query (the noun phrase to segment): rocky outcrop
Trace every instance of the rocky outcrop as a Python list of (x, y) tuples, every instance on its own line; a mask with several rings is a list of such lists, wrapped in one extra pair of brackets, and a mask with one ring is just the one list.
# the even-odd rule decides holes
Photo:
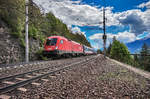
[(29, 55), (30, 61), (38, 60), (38, 57), (37, 52), (39, 51), (40, 47), (40, 41), (32, 38), (29, 39), (30, 53)]
[(21, 47), (20, 46), (19, 41), (18, 39), (11, 36), (9, 32), (9, 29), (5, 27), (0, 27), (0, 64), (4, 63), (8, 64), (9, 63), (19, 62), (24, 60), (23, 53), (24, 53), (24, 49)]
[[(25, 59), (25, 50), (24, 48), (20, 46), (20, 39), (15, 37), (12, 35), (11, 34), (10, 30), (8, 29), (5, 23), (0, 20), (0, 64), (8, 64), (12, 63), (23, 62)], [(36, 53), (39, 49), (39, 41), (37, 40), (35, 40), (31, 38), (30, 41), (30, 60), (36, 60), (37, 58)]]

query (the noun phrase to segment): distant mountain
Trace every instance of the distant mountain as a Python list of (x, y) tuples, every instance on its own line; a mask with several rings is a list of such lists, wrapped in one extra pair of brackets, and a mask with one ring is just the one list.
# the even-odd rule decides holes
[(138, 40), (137, 40), (133, 42), (127, 43), (126, 45), (128, 48), (131, 54), (132, 53), (139, 53), (141, 50), (141, 48), (145, 42), (150, 48), (150, 36), (149, 38), (145, 38)]

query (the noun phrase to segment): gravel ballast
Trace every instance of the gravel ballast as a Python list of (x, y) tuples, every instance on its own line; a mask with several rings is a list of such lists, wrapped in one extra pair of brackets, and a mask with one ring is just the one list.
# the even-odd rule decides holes
[(28, 99), (101, 99), (131, 99), (149, 99), (150, 97), (150, 80), (149, 80), (138, 74), (133, 72), (118, 64), (108, 59), (104, 59), (103, 56), (100, 56), (91, 62), (87, 62), (87, 63), (83, 65), (79, 65), (55, 74), (44, 79), (48, 79), (48, 81), (46, 82), (40, 80), (35, 82), (42, 83), (38, 86), (33, 85), (29, 85), (23, 86), (28, 90), (25, 92), (17, 91), (13, 91), (9, 94), (8, 95), (12, 96), (13, 99), (21, 99), (19, 98)]
[(49, 67), (53, 67), (57, 65), (68, 64), (76, 62), (81, 60), (85, 58), (91, 57), (92, 56), (88, 56), (84, 57), (80, 57), (72, 58), (62, 59), (47, 61), (43, 62), (45, 61), (41, 62), (37, 63), (39, 62), (36, 63), (26, 64), (19, 65), (17, 64), (14, 66), (9, 65), (11, 66), (6, 68), (1, 68), (0, 71), (0, 76), (1, 78), (4, 77), (17, 74), (27, 72), (34, 70), (45, 68)]

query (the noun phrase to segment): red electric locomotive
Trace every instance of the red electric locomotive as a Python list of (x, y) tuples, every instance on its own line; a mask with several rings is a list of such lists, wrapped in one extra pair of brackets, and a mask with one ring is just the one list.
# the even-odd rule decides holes
[(67, 39), (67, 38), (60, 36), (50, 36), (52, 37), (48, 37), (45, 42), (44, 44), (44, 48), (43, 55), (46, 56), (50, 57), (53, 56), (51, 57), (56, 56), (73, 56), (82, 55), (83, 53), (83, 47), (82, 45), (78, 43)]

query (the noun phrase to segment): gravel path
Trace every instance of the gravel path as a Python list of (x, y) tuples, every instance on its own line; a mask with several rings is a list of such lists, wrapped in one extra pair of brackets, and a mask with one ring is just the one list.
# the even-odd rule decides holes
[(14, 91), (8, 94), (12, 96), (12, 99), (64, 99), (150, 99), (150, 80), (149, 80), (138, 74), (131, 71), (126, 68), (107, 59), (106, 60), (101, 56), (99, 56), (95, 61), (87, 63), (88, 64), (83, 65), (79, 65), (68, 70), (63, 71), (47, 78), (50, 81), (44, 82), (40, 81), (42, 80), (37, 81), (38, 83), (41, 82), (41, 85), (37, 86), (33, 85), (28, 85), (24, 87), (28, 89), (28, 91), (27, 92), (15, 91), (14, 93)]
[(115, 63), (125, 67), (126, 68), (136, 73), (137, 73), (142, 76), (150, 80), (150, 72), (145, 71), (141, 69), (136, 68), (132, 66), (119, 62), (115, 60), (107, 58), (109, 59), (109, 60), (114, 62)]

